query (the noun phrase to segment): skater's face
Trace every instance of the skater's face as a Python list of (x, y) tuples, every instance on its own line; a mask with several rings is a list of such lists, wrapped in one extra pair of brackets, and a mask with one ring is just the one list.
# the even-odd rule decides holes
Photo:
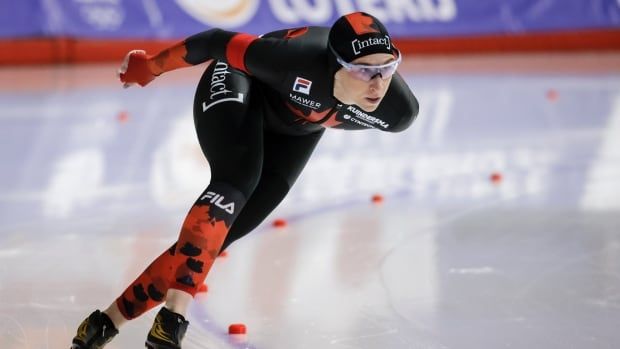
[[(371, 112), (376, 110), (386, 93), (392, 78), (391, 74), (385, 77), (380, 74), (376, 74), (368, 80), (360, 78), (358, 73), (344, 67), (335, 73), (334, 90), (334, 95), (337, 99), (346, 104), (355, 104), (362, 108), (365, 112)], [(385, 53), (378, 53), (361, 57), (351, 62), (353, 65), (374, 66), (382, 66), (389, 65), (398, 59), (393, 55)]]

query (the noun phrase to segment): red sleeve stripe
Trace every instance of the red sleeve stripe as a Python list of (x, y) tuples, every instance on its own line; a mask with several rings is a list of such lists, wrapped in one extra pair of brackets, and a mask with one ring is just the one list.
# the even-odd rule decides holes
[(249, 45), (258, 38), (252, 35), (243, 33), (239, 33), (232, 37), (227, 46), (226, 51), (226, 57), (228, 62), (232, 67), (243, 71), (249, 74), (245, 65), (244, 59), (246, 51)]

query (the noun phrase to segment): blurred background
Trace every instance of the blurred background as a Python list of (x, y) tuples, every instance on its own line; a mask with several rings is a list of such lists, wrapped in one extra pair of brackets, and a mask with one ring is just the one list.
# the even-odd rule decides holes
[[(145, 88), (122, 89), (115, 74), (125, 54), (135, 48), (154, 53), (188, 36), (213, 27), (255, 34), (307, 25), (330, 26), (340, 15), (357, 10), (373, 14), (386, 25), (405, 57), (399, 70), (420, 102), (420, 116), (408, 130), (397, 133), (328, 131), (290, 195), (256, 231), (231, 246), (226, 257), (219, 258), (207, 279), (208, 292), (199, 294), (189, 311), (190, 328), (183, 348), (617, 348), (620, 319), (620, 0), (21, 0), (2, 0), (0, 4), (0, 343), (2, 349), (68, 348), (79, 322), (95, 308), (106, 308), (153, 258), (175, 241), (185, 213), (210, 180), (209, 167), (197, 144), (192, 121), (193, 94), (204, 65), (167, 73)], [(154, 316), (153, 311), (127, 325), (107, 348), (141, 347)], [(229, 323), (246, 323), (248, 336), (233, 339), (227, 332)]]

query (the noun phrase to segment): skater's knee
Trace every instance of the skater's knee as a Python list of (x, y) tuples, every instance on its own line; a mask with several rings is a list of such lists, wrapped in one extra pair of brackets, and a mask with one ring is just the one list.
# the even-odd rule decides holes
[(250, 197), (255, 190), (259, 182), (259, 175), (243, 169), (239, 168), (238, 170), (234, 170), (229, 172), (224, 175), (213, 175), (211, 181), (213, 183), (221, 183), (226, 185), (234, 189), (239, 192), (246, 198)]

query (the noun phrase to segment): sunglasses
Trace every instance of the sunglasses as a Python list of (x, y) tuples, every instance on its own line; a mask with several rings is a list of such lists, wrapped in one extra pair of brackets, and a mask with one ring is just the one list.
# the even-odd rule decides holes
[(396, 71), (402, 59), (399, 51), (398, 56), (396, 60), (382, 65), (368, 65), (348, 63), (337, 54), (330, 44), (329, 46), (336, 58), (337, 62), (355, 78), (361, 80), (368, 82), (378, 75), (385, 80), (391, 77)]

